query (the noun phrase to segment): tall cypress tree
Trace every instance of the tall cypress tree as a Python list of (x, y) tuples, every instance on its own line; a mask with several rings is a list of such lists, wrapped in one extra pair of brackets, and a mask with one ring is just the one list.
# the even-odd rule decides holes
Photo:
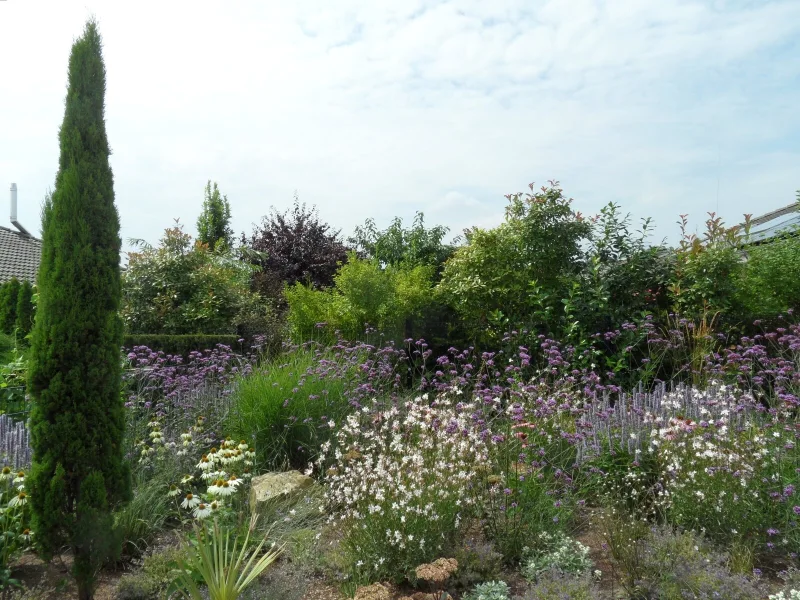
[(219, 245), (224, 244), (226, 248), (230, 248), (232, 243), (233, 231), (230, 225), (231, 213), (229, 203), (226, 196), (221, 195), (216, 182), (212, 186), (210, 179), (205, 189), (205, 195), (202, 212), (197, 221), (198, 233), (197, 239), (206, 244), (213, 250)]
[(113, 179), (109, 163), (109, 148), (104, 120), (105, 73), (100, 36), (95, 21), (89, 20), (81, 37), (74, 42), (69, 60), (68, 87), (64, 117), (59, 134), (60, 156), (54, 191), (45, 201), (42, 218), (42, 255), (38, 278), (38, 300), (29, 365), (29, 388), (33, 401), (31, 416), (33, 459), (30, 487), (34, 526), (40, 551), (46, 559), (68, 544), (74, 555), (73, 569), (80, 600), (93, 598), (97, 573), (105, 560), (119, 551), (120, 543), (114, 532), (111, 509), (130, 495), (130, 476), (123, 458), (124, 408), (120, 394), (122, 326), (119, 313), (121, 299), (119, 218), (114, 202)]
[(29, 281), (23, 282), (19, 291), (16, 309), (16, 316), (15, 329), (18, 334), (18, 339), (23, 339), (31, 330), (33, 322), (33, 317), (34, 313), (33, 306), (33, 288)]
[(2, 295), (2, 302), (0, 302), (0, 329), (7, 334), (13, 334), (16, 325), (18, 298), (21, 288), (21, 283), (15, 278), (12, 279), (4, 285), (4, 289)]

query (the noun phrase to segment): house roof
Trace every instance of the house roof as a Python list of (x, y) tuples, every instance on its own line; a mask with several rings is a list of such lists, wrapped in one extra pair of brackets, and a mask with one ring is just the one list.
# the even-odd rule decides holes
[(21, 281), (28, 281), (34, 285), (36, 279), (36, 275), (40, 264), (42, 243), (39, 239), (5, 227), (0, 226), (0, 283), (5, 283), (15, 277)]
[(800, 202), (796, 202), (755, 218), (751, 219), (749, 235), (747, 242), (755, 244), (760, 243), (790, 232), (800, 226)]

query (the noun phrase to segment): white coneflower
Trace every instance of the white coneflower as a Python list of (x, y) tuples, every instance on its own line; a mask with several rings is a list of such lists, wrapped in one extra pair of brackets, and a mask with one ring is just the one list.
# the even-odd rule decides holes
[(192, 509), (196, 507), (200, 503), (200, 499), (196, 497), (191, 493), (188, 493), (185, 498), (183, 502), (181, 503), (181, 507), (187, 509)]
[(209, 506), (212, 512), (216, 512), (217, 511), (222, 507), (222, 503), (219, 501), (217, 501), (216, 500), (211, 502)]
[(207, 489), (207, 493), (211, 495), (217, 495), (221, 481), (217, 479), (215, 479), (209, 486)]
[(167, 494), (170, 497), (174, 497), (178, 496), (181, 492), (181, 491), (176, 485), (172, 484), (171, 486), (170, 484), (169, 490)]
[(207, 517), (211, 514), (212, 510), (210, 506), (204, 503), (201, 503), (194, 509), (193, 513), (194, 517), (199, 520), (205, 519)]
[(31, 537), (33, 536), (33, 532), (28, 528), (25, 528), (19, 536), (19, 540), (25, 543), (29, 544), (31, 541)]
[(213, 467), (213, 463), (209, 460), (208, 456), (204, 454), (199, 462), (196, 467), (204, 471), (208, 471)]
[(25, 475), (24, 471), (19, 471), (13, 481), (14, 484), (23, 484), (25, 480)]
[(27, 495), (25, 491), (21, 491), (11, 499), (8, 504), (9, 507), (24, 506), (27, 502)]
[(187, 474), (182, 477), (182, 478), (180, 483), (184, 485), (190, 482), (194, 479), (193, 475)]
[(242, 480), (237, 478), (236, 475), (231, 475), (228, 481), (229, 487), (230, 485), (235, 491), (242, 482)]
[(5, 466), (0, 473), (0, 480), (4, 481), (8, 481), (9, 480), (14, 476), (11, 468), (7, 466)]
[(238, 448), (239, 450), (244, 451), (248, 450), (249, 446), (245, 440), (243, 440), (239, 443)]
[(228, 481), (224, 481), (218, 485), (217, 494), (224, 497), (232, 495), (235, 491), (235, 488), (230, 485)]

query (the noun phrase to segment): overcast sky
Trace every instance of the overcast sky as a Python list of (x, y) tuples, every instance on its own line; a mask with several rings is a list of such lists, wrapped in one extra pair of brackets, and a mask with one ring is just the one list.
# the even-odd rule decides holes
[(98, 17), (107, 69), (106, 117), (123, 239), (142, 238), (152, 242), (178, 217), (193, 234), (207, 179), (216, 180), (231, 202), (235, 231), (246, 230), (272, 207), (287, 208), (296, 189), (301, 200), (318, 206), (322, 218), (347, 233), (369, 216), (385, 226), (395, 214), (408, 219), (420, 209), (428, 222), (449, 225), (454, 234), (471, 225), (494, 225), (502, 219), (506, 194), (557, 178), (580, 211), (591, 215), (612, 200), (637, 217), (654, 216), (660, 236), (676, 237), (678, 213), (689, 213), (696, 224), (716, 208), (728, 221), (737, 222), (743, 213), (761, 213), (791, 203), (800, 184), (800, 1), (716, 0), (467, 0), (443, 2), (416, 0), (222, 1), (0, 0), (0, 185), (19, 184), (20, 222), (38, 233), (40, 204), (55, 175), (70, 48), (89, 14)]

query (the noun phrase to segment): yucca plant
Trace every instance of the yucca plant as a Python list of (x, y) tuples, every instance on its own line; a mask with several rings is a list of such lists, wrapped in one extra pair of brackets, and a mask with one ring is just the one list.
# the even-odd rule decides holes
[(266, 535), (253, 551), (249, 549), (249, 538), (256, 526), (257, 516), (253, 515), (243, 541), (238, 533), (231, 543), (231, 533), (229, 529), (220, 527), (216, 519), (211, 529), (204, 525), (195, 527), (196, 544), (194, 550), (189, 552), (188, 557), (178, 559), (179, 573), (172, 587), (173, 594), (169, 597), (178, 597), (190, 600), (204, 600), (197, 582), (203, 582), (207, 587), (211, 600), (236, 600), (242, 592), (274, 562), (282, 551), (282, 547), (275, 550), (271, 549), (262, 555), (261, 552), (266, 542)]

